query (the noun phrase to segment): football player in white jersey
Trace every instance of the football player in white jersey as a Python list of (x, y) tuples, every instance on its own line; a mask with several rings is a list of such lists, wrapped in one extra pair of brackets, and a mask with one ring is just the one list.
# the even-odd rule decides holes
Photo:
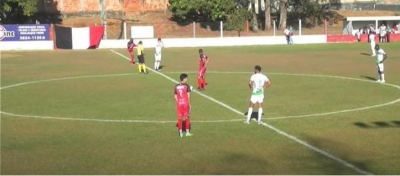
[(369, 27), (370, 27), (369, 32), (369, 34), (370, 44), (372, 52), (372, 57), (375, 57), (376, 56), (376, 52), (374, 48), (375, 46), (375, 42), (376, 30), (374, 26), (374, 25), (371, 24)]
[(384, 68), (384, 63), (382, 63), (386, 60), (387, 56), (383, 49), (382, 50), (378, 44), (374, 46), (377, 54), (376, 62), (378, 74), (378, 77), (377, 82), (384, 83), (385, 83)]
[(252, 93), (250, 100), (250, 102), (247, 117), (245, 123), (249, 124), (250, 123), (250, 119), (253, 111), (254, 104), (258, 103), (258, 124), (262, 123), (261, 122), (261, 118), (263, 111), (262, 106), (264, 98), (264, 89), (265, 89), (271, 85), (271, 81), (269, 80), (267, 76), (261, 73), (261, 67), (257, 65), (256, 67), (255, 65), (255, 72), (251, 77), (249, 83), (249, 87)]
[(162, 43), (161, 38), (158, 38), (158, 41), (155, 47), (155, 61), (154, 68), (157, 72), (159, 70), (161, 59), (161, 53), (162, 49), (164, 46), (163, 41)]

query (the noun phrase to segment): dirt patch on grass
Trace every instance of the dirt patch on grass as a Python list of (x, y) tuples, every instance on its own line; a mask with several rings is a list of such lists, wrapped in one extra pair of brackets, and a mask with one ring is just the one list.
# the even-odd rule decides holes
[[(191, 23), (182, 24), (171, 20), (172, 13), (147, 13), (138, 15), (126, 16), (122, 19), (117, 19), (113, 18), (107, 19), (107, 37), (110, 39), (114, 39), (123, 38), (124, 35), (123, 30), (123, 22), (127, 22), (127, 38), (131, 37), (130, 26), (154, 26), (154, 36), (157, 37), (169, 38), (178, 37), (220, 37), (219, 25), (220, 26), (219, 22), (210, 23), (208, 22), (195, 24)], [(328, 31), (329, 34), (342, 34), (342, 29), (343, 19), (347, 17), (358, 16), (395, 16), (397, 12), (385, 11), (331, 11), (330, 13)], [(70, 17), (72, 18), (63, 19), (62, 25), (72, 27), (83, 27), (101, 25), (100, 17)], [(304, 25), (302, 27), (302, 34), (324, 34), (324, 27), (323, 25), (312, 27), (308, 27)], [(269, 36), (274, 35), (274, 30), (267, 30), (265, 31), (254, 32), (249, 31), (249, 36)], [(224, 31), (222, 35), (226, 37), (231, 36), (238, 36), (237, 31)], [(295, 28), (299, 27), (298, 22), (295, 21), (289, 24)], [(281, 30), (276, 30), (275, 35), (283, 35)], [(242, 32), (242, 36), (246, 36), (246, 32)], [(296, 33), (298, 33), (297, 29)]]

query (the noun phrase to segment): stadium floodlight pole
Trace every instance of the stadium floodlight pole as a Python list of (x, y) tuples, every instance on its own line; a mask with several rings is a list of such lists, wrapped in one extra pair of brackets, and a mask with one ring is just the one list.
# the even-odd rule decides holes
[(100, 0), (101, 10), (101, 15), (100, 13), (101, 21), (102, 25), (104, 26), (104, 30), (103, 39), (107, 39), (107, 25), (105, 24), (107, 24), (106, 20), (107, 22), (106, 9), (105, 4), (105, 0)]

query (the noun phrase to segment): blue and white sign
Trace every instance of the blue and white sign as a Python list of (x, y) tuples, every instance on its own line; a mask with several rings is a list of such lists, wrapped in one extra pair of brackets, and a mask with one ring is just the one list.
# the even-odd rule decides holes
[(35, 41), (46, 40), (50, 40), (50, 25), (46, 24), (32, 24), (28, 25), (0, 25), (0, 41)]

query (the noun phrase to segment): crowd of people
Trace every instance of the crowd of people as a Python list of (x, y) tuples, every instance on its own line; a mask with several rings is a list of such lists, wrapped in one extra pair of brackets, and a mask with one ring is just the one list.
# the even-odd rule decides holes
[[(373, 32), (377, 34), (379, 38), (379, 42), (390, 42), (390, 36), (391, 34), (400, 33), (398, 25), (395, 22), (391, 27), (385, 22), (383, 23), (373, 31), (370, 29), (372, 28), (365, 26), (363, 29), (361, 28), (360, 27), (356, 34), (359, 43), (361, 40), (361, 35), (363, 34), (367, 34), (369, 35)], [(368, 42), (372, 42), (370, 40), (370, 37), (368, 37)]]

